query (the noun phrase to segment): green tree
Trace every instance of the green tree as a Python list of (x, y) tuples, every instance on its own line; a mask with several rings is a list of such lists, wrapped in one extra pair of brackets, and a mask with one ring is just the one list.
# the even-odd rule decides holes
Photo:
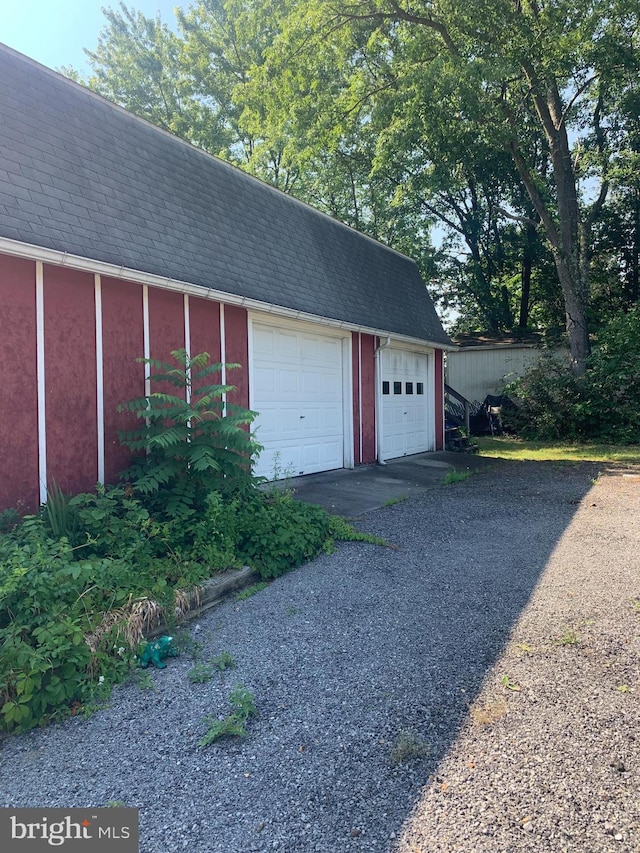
[[(315, 98), (321, 115), (354, 117), (382, 128), (377, 148), (378, 168), (401, 155), (408, 168), (436, 172), (440, 158), (461, 162), (449, 149), (460, 147), (468, 163), (477, 165), (483, 149), (495, 157), (506, 152), (527, 194), (543, 233), (551, 251), (562, 292), (573, 366), (577, 374), (584, 372), (589, 351), (587, 310), (592, 226), (607, 199), (612, 149), (611, 116), (616, 107), (612, 81), (637, 73), (638, 7), (629, 0), (585, 0), (540, 2), (519, 0), (467, 4), (457, 0), (333, 0), (296, 3), (264, 66), (279, 62), (280, 102)], [(330, 94), (315, 95), (312, 81), (332, 65), (343, 68), (342, 85), (334, 84)], [(507, 195), (507, 215), (523, 219)], [(586, 184), (597, 185), (590, 202), (583, 191)]]

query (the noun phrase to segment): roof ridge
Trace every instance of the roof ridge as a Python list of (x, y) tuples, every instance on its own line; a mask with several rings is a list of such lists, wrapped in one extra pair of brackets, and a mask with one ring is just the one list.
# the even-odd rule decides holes
[(354, 234), (371, 242), (375, 245), (400, 257), (417, 267), (415, 259), (325, 212), (271, 184), (265, 180), (246, 171), (237, 165), (217, 156), (158, 126), (72, 79), (5, 44), (0, 41), (0, 49), (16, 58), (77, 89), (86, 96), (96, 100), (129, 118), (146, 126), (151, 129), (186, 147), (191, 151), (235, 172), (244, 179), (255, 182), (267, 189), (288, 199)]

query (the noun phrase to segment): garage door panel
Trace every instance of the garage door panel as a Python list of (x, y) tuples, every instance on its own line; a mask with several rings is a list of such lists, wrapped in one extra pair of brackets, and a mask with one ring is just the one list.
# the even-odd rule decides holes
[(252, 405), (259, 415), (255, 423), (256, 439), (265, 446), (255, 470), (264, 476), (273, 476), (274, 458), (279, 453), (278, 466), (294, 474), (309, 473), (343, 467), (344, 461), (342, 339), (253, 323), (254, 359)]
[(429, 449), (429, 425), (432, 414), (429, 408), (427, 395), (418, 393), (419, 384), (423, 393), (428, 381), (428, 355), (391, 348), (382, 351), (382, 380), (390, 393), (382, 395), (382, 449), (384, 458), (392, 458), (422, 452)]

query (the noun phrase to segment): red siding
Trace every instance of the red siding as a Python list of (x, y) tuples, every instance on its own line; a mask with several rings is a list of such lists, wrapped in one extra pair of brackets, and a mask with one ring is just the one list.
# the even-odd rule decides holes
[(119, 444), (118, 431), (135, 427), (140, 421), (135, 416), (116, 412), (116, 408), (119, 403), (144, 395), (144, 365), (135, 361), (144, 355), (143, 320), (143, 288), (138, 284), (102, 277), (103, 377), (104, 393), (105, 469), (105, 482), (110, 483), (116, 482), (121, 471), (127, 466), (129, 459), (129, 450)]
[(0, 510), (15, 505), (17, 501), (24, 502), (24, 509), (34, 511), (39, 504), (36, 327), (35, 275), (36, 262), (0, 255), (0, 498)]
[(359, 370), (359, 334), (352, 331), (352, 399), (353, 421), (354, 464), (355, 466), (361, 464), (360, 450), (360, 390), (359, 385), (360, 381)]
[(361, 374), (362, 398), (361, 402), (362, 410), (362, 456), (361, 463), (373, 463), (376, 459), (375, 416), (375, 355), (376, 339), (373, 335), (361, 334), (361, 353), (362, 357)]
[[(149, 287), (149, 322), (150, 358), (172, 363), (171, 352), (185, 347), (184, 296), (180, 293)], [(152, 383), (151, 391), (175, 394), (178, 389), (168, 383)], [(152, 374), (155, 368), (151, 368)]]
[(219, 303), (191, 296), (189, 300), (190, 314), (191, 354), (195, 355), (204, 352), (208, 352), (210, 356), (210, 362), (220, 362), (221, 358), (220, 337), (220, 308)]
[[(190, 330), (191, 340), (191, 355), (194, 356), (204, 352), (210, 353), (209, 363), (219, 363), (221, 359), (220, 336), (220, 308), (219, 303), (190, 296), (189, 301)], [(207, 381), (221, 382), (221, 375), (217, 373), (210, 376)]]
[(44, 265), (44, 334), (47, 456), (47, 481), (50, 486), (53, 480), (64, 492), (79, 492), (93, 489), (97, 480), (97, 434), (94, 277), (90, 274), (61, 267)]
[(435, 424), (436, 450), (442, 450), (444, 446), (444, 405), (443, 382), (443, 350), (435, 350)]
[(245, 407), (249, 406), (248, 351), (248, 331), (247, 312), (243, 307), (225, 305), (224, 311), (225, 329), (225, 362), (230, 363), (238, 363), (242, 367), (227, 372), (227, 383), (236, 386), (236, 390), (228, 395), (228, 402)]

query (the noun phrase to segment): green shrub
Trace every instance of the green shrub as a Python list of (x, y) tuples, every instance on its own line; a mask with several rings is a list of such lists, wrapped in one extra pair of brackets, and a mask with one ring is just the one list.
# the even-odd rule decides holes
[(503, 422), (506, 427), (526, 438), (580, 440), (594, 440), (612, 443), (640, 443), (640, 309), (636, 308), (612, 318), (600, 332), (584, 376), (575, 378), (567, 365), (550, 356), (544, 356), (521, 378), (507, 388), (507, 393), (519, 399), (521, 403), (517, 410), (503, 410)]
[(242, 502), (238, 507), (239, 538), (238, 549), (243, 560), (257, 570), (263, 579), (274, 578), (316, 556), (325, 546), (330, 537), (330, 515), (321, 507), (296, 501), (288, 494), (267, 494), (257, 493), (249, 500)]
[[(260, 447), (253, 439), (247, 428), (256, 417), (256, 413), (224, 401), (224, 396), (234, 390), (234, 386), (211, 383), (211, 375), (221, 372), (223, 364), (208, 364), (209, 356), (206, 352), (190, 358), (185, 349), (172, 351), (173, 364), (151, 359), (138, 359), (158, 371), (150, 376), (151, 382), (169, 384), (176, 389), (175, 395), (157, 391), (149, 395), (120, 404), (117, 410), (131, 412), (143, 422), (139, 428), (120, 432), (120, 441), (136, 454), (123, 476), (152, 512), (167, 518), (185, 517), (202, 509), (209, 493), (237, 494), (254, 486), (251, 470), (252, 462)], [(227, 364), (226, 369), (237, 368), (237, 364)]]
[(578, 410), (592, 427), (590, 435), (618, 443), (640, 443), (640, 306), (626, 313), (621, 313), (612, 318), (600, 333), (590, 361), (587, 376), (587, 399), (584, 411)]
[(527, 438), (554, 439), (577, 439), (580, 434), (574, 407), (581, 398), (582, 382), (572, 374), (568, 364), (549, 354), (543, 354), (536, 364), (527, 371), (524, 376), (507, 386), (506, 393), (522, 402), (516, 409), (503, 408), (501, 416), (504, 428)]
[(113, 647), (118, 642), (112, 630), (105, 630), (92, 649), (86, 638), (97, 626), (92, 617), (101, 612), (99, 601), (117, 597), (111, 588), (110, 560), (77, 560), (70, 544), (66, 540), (54, 541), (48, 537), (42, 520), (30, 518), (23, 523), (21, 541), (2, 541), (0, 549), (0, 727), (9, 730), (24, 730), (69, 713), (78, 705), (88, 700), (107, 677), (111, 682), (119, 679), (127, 668), (127, 657), (113, 653)]

